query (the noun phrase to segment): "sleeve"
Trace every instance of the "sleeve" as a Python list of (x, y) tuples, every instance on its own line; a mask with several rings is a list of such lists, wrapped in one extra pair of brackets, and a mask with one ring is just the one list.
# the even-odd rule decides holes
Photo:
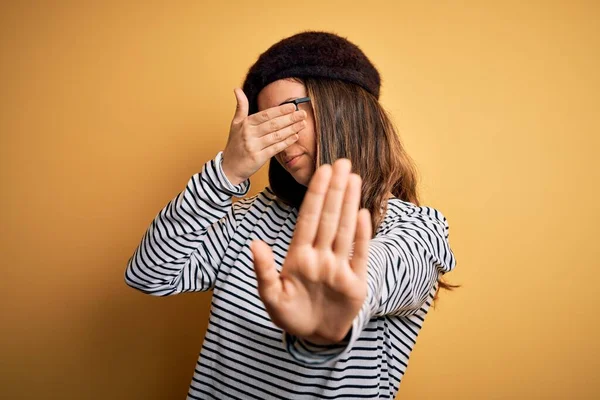
[(395, 217), (378, 236), (370, 240), (368, 266), (368, 293), (363, 306), (354, 320), (352, 326), (345, 339), (339, 343), (327, 346), (317, 345), (284, 332), (284, 346), (294, 359), (305, 364), (321, 364), (339, 359), (353, 347), (363, 330), (372, 318), (383, 316), (408, 316), (417, 313), (427, 300), (431, 291), (437, 284), (440, 274), (444, 274), (454, 269), (456, 262), (448, 242), (449, 228), (447, 220), (438, 210), (428, 207), (415, 207), (409, 214)]
[(154, 219), (128, 263), (125, 274), (125, 280), (128, 285), (145, 293), (157, 296), (165, 296), (186, 292), (211, 290), (214, 286), (221, 261), (236, 228), (236, 205), (232, 205), (232, 196), (243, 197), (250, 189), (250, 180), (234, 185), (227, 178), (222, 169), (222, 151), (215, 158), (204, 165), (201, 172), (192, 176), (184, 190), (166, 205)]

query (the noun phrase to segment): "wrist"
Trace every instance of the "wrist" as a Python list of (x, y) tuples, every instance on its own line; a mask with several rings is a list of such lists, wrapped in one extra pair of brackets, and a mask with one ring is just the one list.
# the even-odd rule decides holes
[(221, 160), (221, 166), (222, 170), (225, 175), (226, 179), (234, 186), (236, 186), (240, 184), (246, 180), (246, 178), (240, 178), (236, 176), (225, 162), (223, 158)]
[(303, 338), (301, 338), (313, 344), (320, 345), (330, 345), (337, 344), (341, 342), (349, 340), (351, 335), (352, 330), (351, 327), (343, 334), (339, 334), (334, 337), (325, 337), (318, 334), (314, 334)]

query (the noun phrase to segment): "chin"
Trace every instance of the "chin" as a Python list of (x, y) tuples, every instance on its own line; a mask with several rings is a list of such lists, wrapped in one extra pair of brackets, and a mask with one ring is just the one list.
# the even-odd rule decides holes
[(310, 181), (303, 176), (293, 176), (297, 183), (298, 183), (304, 186), (308, 186), (309, 182)]

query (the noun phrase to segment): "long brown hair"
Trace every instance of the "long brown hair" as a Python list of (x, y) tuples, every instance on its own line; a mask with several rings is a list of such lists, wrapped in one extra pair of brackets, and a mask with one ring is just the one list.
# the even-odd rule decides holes
[[(331, 164), (339, 158), (347, 158), (351, 160), (353, 172), (362, 177), (361, 208), (366, 208), (370, 211), (373, 237), (384, 218), (387, 210), (387, 200), (390, 193), (401, 200), (420, 205), (417, 189), (417, 170), (413, 161), (404, 149), (396, 129), (376, 97), (358, 85), (338, 80), (319, 78), (290, 78), (305, 85), (315, 117), (315, 130), (317, 145), (317, 165)], [(298, 183), (279, 163), (276, 159), (272, 157), (269, 168), (269, 181), (271, 189), (283, 202), (299, 209), (306, 191), (306, 187)], [(455, 287), (439, 280), (439, 288), (451, 289)]]

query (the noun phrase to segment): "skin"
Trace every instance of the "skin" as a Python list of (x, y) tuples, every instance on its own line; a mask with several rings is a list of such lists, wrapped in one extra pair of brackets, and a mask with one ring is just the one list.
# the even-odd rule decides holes
[[(360, 310), (367, 294), (367, 271), (368, 249), (371, 236), (370, 214), (365, 208), (359, 211), (361, 179), (358, 175), (350, 173), (351, 165), (348, 159), (339, 159), (331, 166), (326, 164), (318, 168), (310, 183), (298, 216), (294, 234), (280, 273), (278, 274), (270, 246), (259, 240), (253, 241), (251, 247), (254, 257), (255, 270), (257, 274), (259, 294), (273, 322), (287, 332), (317, 344), (329, 344), (341, 341), (351, 328), (353, 320)], [(349, 256), (354, 241), (354, 253), (351, 260)]]
[[(238, 105), (232, 122), (229, 139), (223, 154), (223, 170), (230, 181), (236, 184), (248, 178), (273, 156), (286, 168), (299, 183), (307, 185), (307, 192), (299, 212), (293, 237), (280, 273), (277, 269), (271, 247), (258, 239), (251, 243), (259, 294), (273, 323), (288, 333), (317, 344), (330, 344), (340, 342), (349, 331), (367, 296), (367, 265), (371, 226), (369, 210), (359, 210), (362, 180), (358, 175), (351, 173), (351, 162), (347, 159), (339, 159), (332, 165), (325, 164), (315, 170), (316, 146), (314, 131), (314, 118), (308, 105), (307, 110), (295, 111), (295, 105), (277, 106), (286, 100), (306, 96), (304, 86), (296, 82), (281, 80), (270, 84), (259, 93), (259, 112), (249, 117), (247, 99), (241, 90), (235, 89)], [(291, 167), (286, 166), (285, 158), (299, 153), (302, 157)]]
[[(276, 160), (294, 177), (297, 182), (307, 187), (315, 171), (316, 159), (316, 140), (314, 114), (310, 102), (299, 104), (299, 109), (306, 111), (307, 115), (306, 120), (306, 126), (298, 132), (300, 138), (296, 142), (275, 156)], [(289, 100), (308, 96), (305, 87), (300, 83), (288, 80), (278, 80), (268, 85), (262, 89), (258, 96), (258, 111), (277, 106), (283, 102)], [(300, 158), (295, 162), (293, 166), (287, 166), (285, 160), (296, 155), (300, 155)]]

